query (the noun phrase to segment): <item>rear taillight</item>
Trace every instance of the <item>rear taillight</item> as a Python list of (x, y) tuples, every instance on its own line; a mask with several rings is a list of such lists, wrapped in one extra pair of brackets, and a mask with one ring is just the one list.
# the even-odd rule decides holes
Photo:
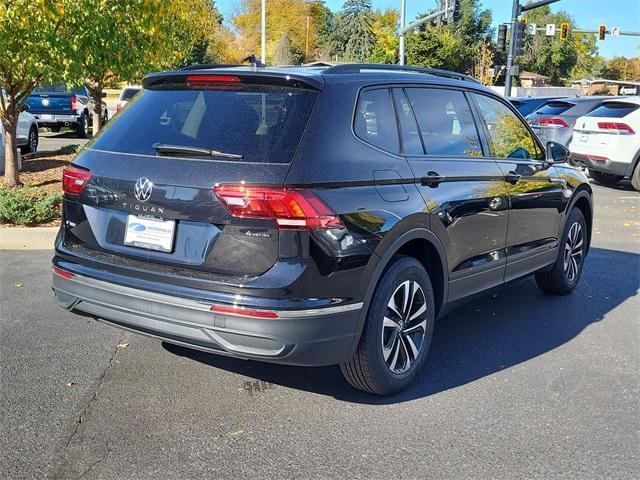
[(555, 117), (545, 117), (537, 119), (538, 124), (542, 125), (551, 126), (555, 126), (563, 128), (569, 128), (569, 126), (563, 119)]
[(91, 172), (74, 166), (70, 166), (63, 170), (63, 193), (74, 195), (79, 195), (84, 189), (91, 178)]
[(77, 98), (74, 96), (73, 95), (70, 99), (70, 105), (71, 111), (77, 111)]
[(615, 132), (626, 134), (635, 134), (634, 130), (628, 125), (624, 123), (616, 122), (598, 122), (598, 128)]
[(274, 219), (279, 228), (286, 229), (320, 229), (345, 228), (339, 217), (312, 192), (307, 190), (255, 187), (240, 185), (216, 185), (212, 190), (230, 214), (236, 217), (260, 219)]
[(235, 89), (241, 87), (242, 81), (239, 77), (232, 75), (188, 75), (186, 78), (186, 82), (190, 88), (197, 89)]
[(122, 106), (121, 102), (118, 102), (116, 105), (116, 112), (120, 112), (122, 110)]

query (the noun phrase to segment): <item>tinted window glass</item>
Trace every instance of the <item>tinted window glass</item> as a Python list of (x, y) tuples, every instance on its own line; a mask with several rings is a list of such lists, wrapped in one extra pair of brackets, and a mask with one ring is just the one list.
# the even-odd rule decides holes
[(604, 117), (621, 118), (629, 114), (638, 109), (640, 105), (622, 102), (605, 102), (597, 107), (586, 115), (590, 117)]
[(558, 115), (575, 105), (565, 102), (548, 102), (537, 110), (535, 112), (536, 115)]
[(157, 143), (200, 148), (241, 155), (243, 159), (237, 161), (284, 163), (290, 162), (298, 145), (318, 94), (308, 90), (256, 86), (243, 88), (239, 90), (145, 90), (131, 100), (130, 104), (116, 120), (108, 125), (92, 144), (92, 148), (110, 151), (156, 155), (153, 145)]
[(138, 93), (141, 89), (137, 88), (124, 88), (119, 99), (127, 101), (129, 100)]
[(474, 95), (477, 100), (481, 116), (489, 135), (490, 153), (494, 157), (505, 158), (542, 159), (541, 154), (532, 135), (521, 120), (505, 105), (497, 100), (481, 95)]
[(395, 153), (399, 152), (397, 127), (394, 110), (392, 105), (390, 93), (388, 89), (374, 89), (364, 91), (360, 96), (354, 124), (354, 129), (357, 136), (364, 141), (370, 144), (387, 151)]
[(427, 88), (409, 88), (405, 90), (415, 113), (427, 155), (456, 156), (474, 157), (482, 155), (479, 138), (468, 103), (461, 91)]
[(396, 110), (399, 118), (403, 144), (403, 153), (410, 155), (423, 155), (424, 151), (422, 143), (420, 138), (420, 134), (414, 114), (409, 101), (402, 89), (394, 89), (393, 93), (396, 103)]
[(40, 87), (34, 88), (33, 93), (39, 94), (40, 93), (70, 93), (69, 88), (64, 84), (46, 84)]

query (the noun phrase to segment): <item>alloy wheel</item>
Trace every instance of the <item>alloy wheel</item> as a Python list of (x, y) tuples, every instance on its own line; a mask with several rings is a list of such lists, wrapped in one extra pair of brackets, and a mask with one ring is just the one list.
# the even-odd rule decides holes
[(29, 138), (29, 148), (31, 153), (36, 152), (37, 148), (38, 141), (37, 137), (37, 133), (33, 129), (30, 131)]
[(423, 346), (427, 330), (427, 304), (423, 289), (416, 281), (406, 280), (396, 288), (387, 305), (387, 311), (383, 321), (381, 341), (384, 361), (391, 372), (395, 374), (402, 374), (408, 371), (416, 361)]
[(566, 277), (569, 282), (573, 282), (577, 278), (582, 264), (583, 256), (583, 252), (584, 238), (582, 226), (579, 222), (575, 222), (570, 228), (565, 245), (564, 256), (564, 270)]

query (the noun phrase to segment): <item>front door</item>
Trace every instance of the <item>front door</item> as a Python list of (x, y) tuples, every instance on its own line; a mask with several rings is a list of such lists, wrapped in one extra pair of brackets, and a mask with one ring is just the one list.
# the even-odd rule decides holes
[(563, 199), (564, 181), (555, 176), (554, 169), (544, 162), (544, 150), (530, 130), (507, 103), (485, 95), (473, 94), (486, 136), (489, 153), (497, 162), (504, 176), (510, 197), (509, 226), (506, 244), (507, 258), (506, 281), (522, 276), (554, 261), (557, 247), (560, 223), (565, 202)]
[(416, 178), (416, 183), (425, 201), (430, 217), (430, 229), (438, 236), (445, 248), (449, 273), (449, 301), (455, 300), (499, 284), (503, 281), (505, 265), (505, 245), (507, 232), (508, 198), (501, 171), (495, 160), (484, 158), (480, 138), (467, 97), (461, 90), (429, 87), (408, 87), (393, 89), (401, 129), (403, 150)]

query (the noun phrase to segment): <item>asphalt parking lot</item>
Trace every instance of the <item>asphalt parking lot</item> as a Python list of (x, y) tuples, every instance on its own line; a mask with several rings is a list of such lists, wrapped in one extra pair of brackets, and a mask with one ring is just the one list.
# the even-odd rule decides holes
[(75, 132), (67, 129), (60, 132), (52, 132), (41, 130), (39, 133), (39, 141), (38, 150), (39, 152), (48, 151), (55, 151), (65, 146), (74, 144), (83, 145), (87, 143), (89, 139), (78, 138)]
[(640, 478), (640, 433), (640, 195), (627, 184), (615, 189), (595, 186), (596, 216), (593, 243), (578, 290), (564, 298), (544, 296), (528, 278), (467, 304), (438, 323), (426, 369), (414, 387), (394, 397), (376, 398), (350, 389), (337, 368), (303, 368), (269, 365), (220, 357), (171, 346), (67, 313), (54, 307), (50, 290), (50, 251), (0, 252), (0, 478), (83, 478), (87, 479), (200, 478)]

